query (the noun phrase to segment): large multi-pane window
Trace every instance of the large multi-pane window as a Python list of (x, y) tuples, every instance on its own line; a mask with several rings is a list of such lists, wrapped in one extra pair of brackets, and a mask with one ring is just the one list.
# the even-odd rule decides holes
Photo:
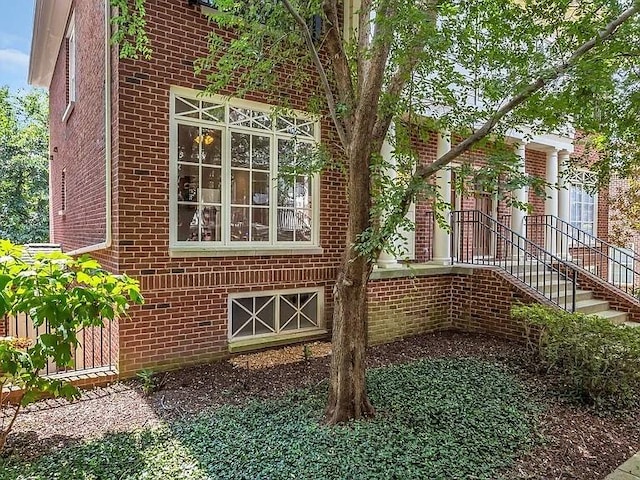
[(596, 213), (597, 197), (594, 191), (596, 180), (594, 173), (586, 171), (581, 171), (576, 173), (571, 180), (570, 189), (570, 223), (574, 226), (583, 230), (592, 235), (596, 235)]
[(295, 162), (313, 153), (319, 134), (317, 121), (306, 115), (273, 114), (270, 107), (221, 97), (174, 94), (172, 98), (172, 126), (171, 147), (172, 153), (171, 224), (173, 245), (201, 247), (210, 246), (240, 248), (244, 245), (269, 246), (317, 245), (317, 179), (309, 175), (295, 175), (291, 169)]

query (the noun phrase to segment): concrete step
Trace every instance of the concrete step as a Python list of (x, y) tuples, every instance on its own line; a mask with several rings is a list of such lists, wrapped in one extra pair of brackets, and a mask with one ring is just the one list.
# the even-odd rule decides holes
[(536, 270), (542, 273), (546, 267), (541, 263), (533, 261), (534, 262), (530, 261), (519, 263), (515, 261), (496, 261), (497, 265), (511, 273), (511, 272), (515, 275), (526, 273), (533, 271), (535, 272)]
[(599, 314), (600, 312), (609, 311), (609, 302), (604, 300), (592, 299), (576, 302), (576, 311), (581, 313), (588, 314)]
[[(592, 291), (576, 289), (575, 295), (576, 303), (585, 300), (589, 300), (593, 298), (593, 293)], [(571, 299), (572, 295), (570, 290), (566, 292), (566, 297), (564, 291), (556, 292), (556, 294), (551, 297), (552, 300), (560, 303), (560, 302), (564, 303), (565, 297), (568, 303)]]
[[(624, 312), (620, 312), (615, 310), (607, 310), (596, 313), (596, 315), (609, 321), (615, 324), (619, 324), (636, 323), (634, 322), (628, 322), (628, 314)], [(639, 326), (640, 324), (635, 324)]]
[(570, 282), (563, 280), (558, 281), (556, 280), (537, 284), (534, 282), (529, 284), (534, 288), (538, 288), (537, 289), (542, 292), (546, 292), (564, 295), (564, 294), (571, 295), (573, 288), (572, 284)]
[(621, 322), (626, 326), (635, 328), (640, 327), (640, 323), (631, 321), (623, 321), (625, 322)]

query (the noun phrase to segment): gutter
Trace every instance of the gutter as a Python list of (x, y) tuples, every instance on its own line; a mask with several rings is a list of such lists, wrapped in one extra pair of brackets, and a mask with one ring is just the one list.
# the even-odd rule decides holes
[(111, 247), (112, 243), (112, 138), (111, 77), (112, 64), (111, 63), (111, 8), (109, 0), (104, 0), (105, 10), (104, 14), (105, 42), (105, 55), (104, 59), (105, 71), (105, 79), (104, 83), (105, 95), (105, 188), (105, 241), (103, 242), (74, 250), (66, 253), (73, 255), (77, 255), (106, 249)]

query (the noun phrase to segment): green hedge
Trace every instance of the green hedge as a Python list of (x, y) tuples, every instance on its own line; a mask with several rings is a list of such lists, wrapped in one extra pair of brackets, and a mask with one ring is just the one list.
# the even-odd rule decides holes
[(639, 404), (640, 388), (640, 329), (623, 325), (616, 325), (600, 317), (568, 312), (538, 305), (512, 307), (512, 318), (524, 323), (527, 333), (527, 346), (541, 366), (552, 372), (560, 374), (571, 389), (581, 399), (600, 408), (628, 408)]

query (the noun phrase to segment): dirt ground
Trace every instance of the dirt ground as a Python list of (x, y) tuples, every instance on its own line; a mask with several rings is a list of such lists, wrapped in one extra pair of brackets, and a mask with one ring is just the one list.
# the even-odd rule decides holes
[[(99, 437), (107, 433), (154, 426), (194, 414), (206, 408), (227, 404), (240, 404), (251, 398), (277, 396), (289, 390), (326, 381), (331, 350), (330, 343), (317, 343), (301, 345), (236, 357), (230, 360), (157, 375), (155, 379), (161, 388), (148, 396), (142, 394), (140, 383), (136, 381), (124, 382), (85, 392), (81, 400), (72, 404), (63, 401), (47, 400), (35, 403), (19, 416), (8, 442), (6, 454), (28, 458), (75, 443)], [(548, 406), (542, 416), (538, 433), (542, 440), (534, 449), (518, 460), (507, 478), (520, 479), (601, 479), (640, 449), (640, 425), (630, 417), (598, 416), (589, 410), (558, 397), (555, 379), (528, 370), (519, 346), (491, 337), (448, 332), (422, 336), (371, 348), (368, 354), (368, 366), (375, 367), (427, 357), (474, 357), (487, 359), (504, 364), (518, 376), (534, 396)]]

